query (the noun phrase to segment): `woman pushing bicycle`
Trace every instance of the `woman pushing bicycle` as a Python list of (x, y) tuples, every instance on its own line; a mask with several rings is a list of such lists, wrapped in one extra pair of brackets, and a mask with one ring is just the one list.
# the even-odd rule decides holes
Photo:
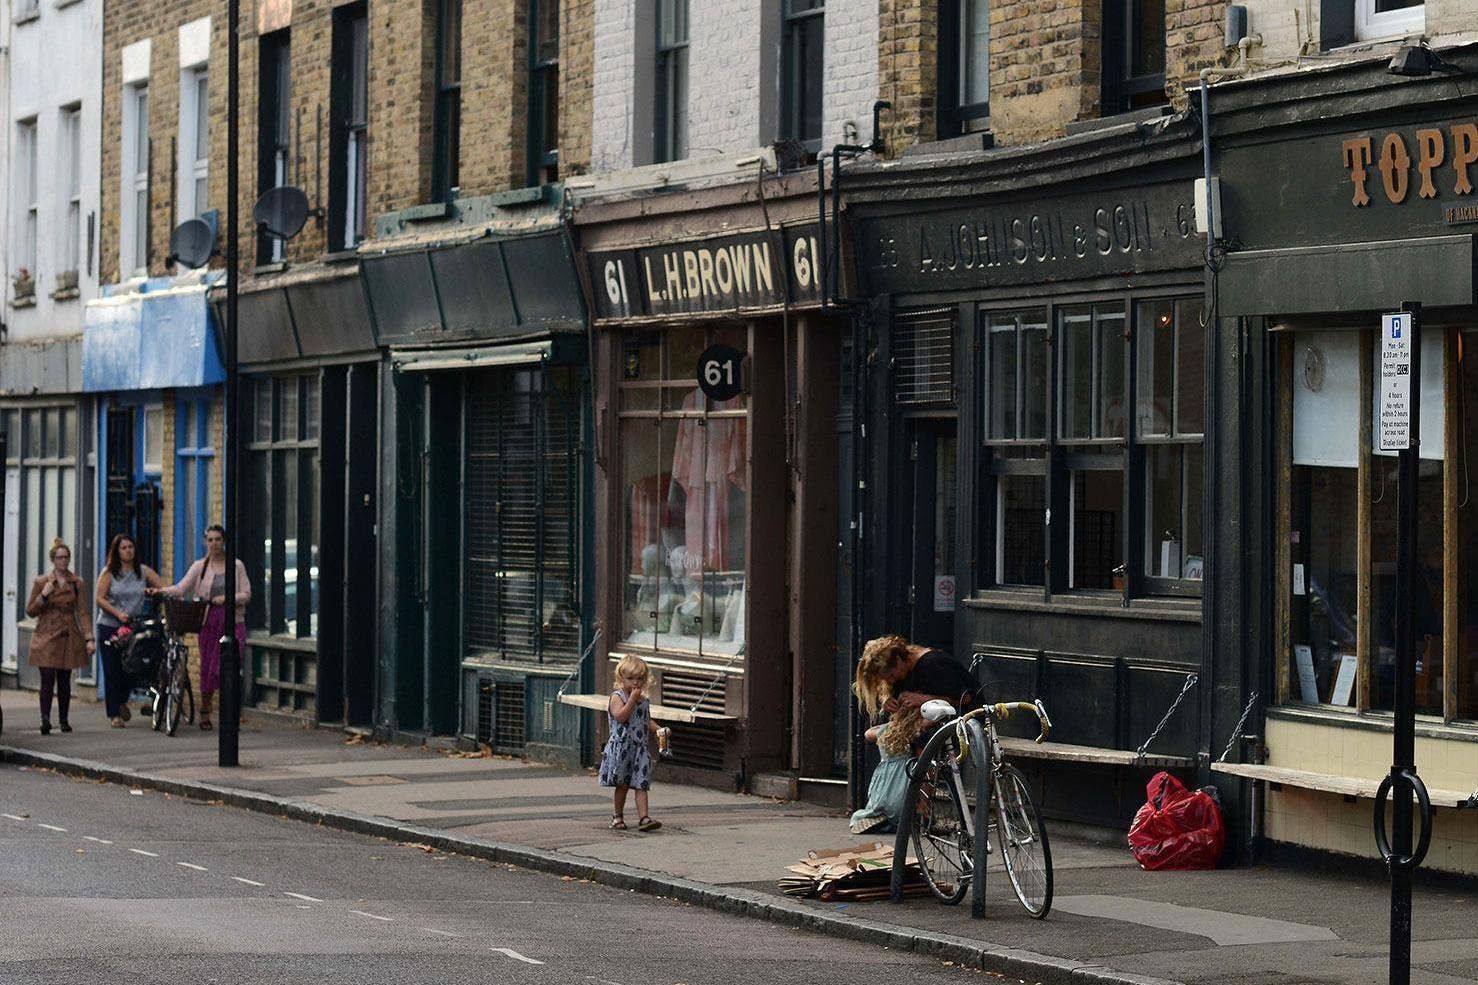
[[(213, 727), (210, 717), (214, 695), (220, 684), (220, 641), (224, 631), (225, 571), (225, 529), (219, 525), (211, 525), (205, 533), (206, 556), (195, 562), (178, 584), (149, 592), (175, 598), (205, 598), (210, 604), (199, 634), (201, 708), (200, 729), (209, 732)], [(236, 561), (235, 634), (239, 651), (245, 653), (245, 613), (251, 598), (251, 586), (243, 563), (238, 557)]]

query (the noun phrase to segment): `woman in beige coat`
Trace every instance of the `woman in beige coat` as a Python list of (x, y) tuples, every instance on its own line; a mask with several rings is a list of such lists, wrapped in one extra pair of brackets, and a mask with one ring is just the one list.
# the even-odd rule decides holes
[(68, 719), (70, 699), (71, 672), (88, 666), (95, 647), (83, 581), (70, 571), (71, 550), (60, 538), (54, 540), (49, 555), (53, 568), (33, 581), (26, 608), (27, 615), (36, 619), (36, 627), (30, 645), (28, 663), (40, 670), (41, 684), (40, 692), (41, 734), (46, 735), (51, 732), (50, 714), (54, 690), (57, 698), (60, 728), (64, 732), (72, 732)]

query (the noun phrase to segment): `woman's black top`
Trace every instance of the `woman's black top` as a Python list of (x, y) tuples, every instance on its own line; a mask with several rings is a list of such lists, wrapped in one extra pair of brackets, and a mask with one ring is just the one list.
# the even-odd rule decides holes
[(914, 692), (934, 696), (943, 696), (952, 702), (960, 713), (970, 709), (976, 704), (978, 685), (967, 668), (948, 653), (939, 649), (930, 649), (923, 654), (911, 670), (895, 687), (895, 693)]

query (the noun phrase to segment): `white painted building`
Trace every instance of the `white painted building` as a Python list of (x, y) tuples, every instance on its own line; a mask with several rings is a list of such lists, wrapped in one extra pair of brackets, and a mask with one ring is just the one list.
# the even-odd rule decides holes
[(0, 418), (5, 438), (3, 613), (0, 617), (0, 673), (20, 672), (23, 680), (28, 626), (23, 610), (31, 579), (45, 569), (51, 539), (62, 536), (73, 548), (75, 569), (90, 582), (98, 550), (91, 537), (90, 404), (81, 395), (81, 338), (84, 304), (97, 295), (103, 0), (5, 0), (0, 9), (0, 108), (0, 190), (0, 264), (4, 270), (4, 308), (0, 318)]
[(598, 173), (675, 160), (735, 156), (791, 138), (814, 150), (870, 139), (872, 106), (878, 94), (878, 3), (869, 0), (596, 0), (592, 170)]

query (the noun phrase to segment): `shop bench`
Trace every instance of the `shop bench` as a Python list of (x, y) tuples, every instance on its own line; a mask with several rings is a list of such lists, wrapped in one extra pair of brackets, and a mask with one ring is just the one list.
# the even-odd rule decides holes
[[(686, 723), (710, 723), (719, 724), (736, 722), (740, 719), (735, 716), (699, 711), (654, 703), (649, 706), (652, 720)], [(601, 712), (608, 711), (610, 696), (593, 694), (564, 694), (559, 696), (559, 703)]]
[(1024, 738), (1001, 736), (1000, 741), (1003, 749), (1009, 756), (1016, 757), (1088, 764), (1176, 769), (1193, 767), (1195, 762), (1191, 757), (1148, 753), (1141, 758), (1134, 750), (1122, 750), (1047, 741), (1040, 743)]
[[(1212, 772), (1280, 785), (1365, 799), (1374, 799), (1381, 780), (1350, 777), (1266, 765), (1220, 762), (1211, 764)], [(1433, 806), (1455, 808), (1471, 807), (1471, 793), (1428, 788), (1428, 793)]]

